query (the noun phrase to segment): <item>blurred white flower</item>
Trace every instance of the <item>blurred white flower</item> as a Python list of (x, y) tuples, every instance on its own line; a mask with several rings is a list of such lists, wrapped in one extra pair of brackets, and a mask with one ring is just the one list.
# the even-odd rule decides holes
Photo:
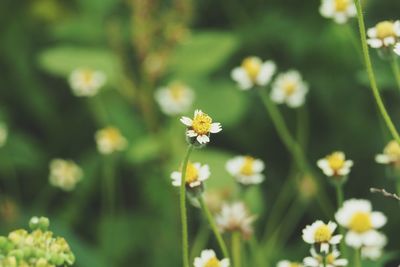
[(213, 122), (211, 117), (205, 113), (200, 110), (195, 110), (193, 119), (183, 116), (180, 120), (183, 124), (187, 126), (186, 135), (191, 138), (195, 138), (196, 141), (200, 144), (205, 144), (210, 141), (209, 137), (211, 133), (217, 133), (222, 131), (221, 124), (217, 122)]
[(216, 215), (216, 223), (219, 228), (221, 232), (231, 232), (238, 231), (242, 233), (243, 237), (248, 238), (253, 232), (253, 228), (251, 224), (257, 217), (250, 215), (246, 207), (243, 202), (237, 202), (230, 204), (224, 203), (220, 213)]
[(344, 202), (342, 207), (335, 213), (335, 218), (338, 223), (349, 230), (346, 234), (345, 239), (346, 244), (354, 248), (359, 248), (364, 246), (371, 247), (376, 246), (377, 238), (377, 231), (374, 229), (378, 229), (385, 225), (387, 220), (385, 215), (380, 212), (372, 211), (371, 201), (359, 199), (351, 199)]
[(349, 174), (352, 166), (353, 166), (353, 161), (351, 160), (346, 160), (345, 154), (344, 153), (340, 151), (336, 151), (329, 155), (328, 155), (324, 158), (317, 161), (317, 166), (322, 169), (323, 173), (328, 176), (345, 176)]
[(377, 23), (375, 27), (369, 28), (367, 32), (368, 38), (367, 42), (372, 48), (393, 47), (399, 39), (400, 35), (400, 21), (384, 21)]
[(394, 52), (398, 55), (400, 56), (400, 43), (397, 43), (394, 48)]
[(308, 86), (303, 80), (299, 72), (294, 70), (287, 71), (289, 72), (279, 74), (275, 80), (272, 86), (271, 94), (271, 98), (275, 103), (280, 104), (286, 103), (289, 107), (294, 108), (301, 106), (305, 101), (305, 97), (308, 91)]
[(203, 250), (201, 253), (200, 257), (196, 257), (194, 260), (194, 267), (229, 267), (230, 263), (229, 259), (226, 259), (218, 260), (214, 251), (212, 250)]
[(75, 188), (77, 183), (81, 181), (83, 177), (83, 173), (80, 167), (74, 162), (70, 160), (58, 159), (52, 159), (49, 166), (50, 170), (49, 180), (50, 184), (63, 190), (67, 191), (71, 191)]
[(344, 24), (345, 23), (351, 18), (356, 16), (357, 12), (355, 4), (353, 0), (322, 0), (322, 2), (319, 10), (321, 15), (324, 17), (333, 19), (336, 23), (340, 24)]
[(387, 237), (383, 234), (377, 231), (374, 231), (374, 232), (370, 234), (369, 238), (366, 243), (361, 249), (361, 254), (362, 258), (374, 260), (376, 260), (382, 256), (382, 251), (384, 247), (387, 243)]
[(254, 158), (250, 156), (236, 156), (228, 161), (226, 164), (226, 170), (240, 183), (245, 185), (256, 184), (260, 184), (264, 179), (264, 175), (261, 173), (264, 169), (264, 164), (262, 160)]
[(303, 267), (303, 264), (302, 263), (287, 261), (289, 260), (282, 260), (277, 263), (277, 267)]
[(305, 227), (302, 232), (302, 237), (305, 242), (309, 244), (316, 245), (320, 245), (320, 251), (327, 254), (330, 250), (330, 245), (335, 245), (339, 244), (342, 238), (342, 235), (333, 235), (337, 225), (336, 223), (329, 221), (327, 225), (320, 220), (317, 220), (312, 224)]
[(377, 154), (375, 158), (375, 162), (382, 164), (392, 164), (396, 166), (400, 166), (400, 146), (398, 142), (394, 140), (392, 140), (386, 145), (382, 154)]
[(193, 90), (187, 86), (179, 82), (173, 82), (167, 86), (159, 88), (155, 93), (155, 98), (161, 109), (165, 114), (171, 116), (181, 114), (187, 112), (191, 107), (193, 103), (195, 95)]
[[(199, 163), (194, 163), (188, 162), (186, 170), (185, 183), (191, 188), (202, 185), (202, 182), (208, 179), (211, 173), (208, 165), (202, 165)], [(175, 171), (171, 173), (172, 185), (178, 187), (181, 185), (182, 171)]]
[(6, 125), (6, 124), (0, 122), (0, 147), (3, 147), (5, 144), (7, 140), (8, 136), (8, 129)]
[(311, 257), (306, 257), (303, 261), (304, 266), (307, 267), (338, 267), (347, 266), (348, 264), (348, 260), (339, 258), (340, 254), (340, 252), (336, 249), (335, 249), (330, 253), (325, 256), (326, 265), (324, 265), (323, 256), (318, 254), (314, 249), (311, 249), (310, 254), (311, 252)]
[(127, 145), (127, 140), (122, 135), (119, 129), (115, 128), (115, 127), (111, 126), (107, 127), (97, 131), (95, 135), (98, 151), (102, 154), (110, 154), (117, 151), (122, 151), (126, 149)]
[(232, 79), (238, 83), (240, 89), (244, 90), (248, 90), (255, 86), (266, 86), (270, 82), (272, 77), (275, 73), (276, 67), (275, 63), (271, 61), (267, 61), (263, 62), (260, 58), (252, 56), (253, 57), (248, 57), (243, 60), (241, 66), (237, 67), (232, 70), (231, 75)]
[(100, 89), (106, 82), (106, 77), (104, 73), (100, 71), (86, 68), (80, 68), (76, 69), (70, 74), (69, 81), (72, 91), (75, 96), (82, 97), (90, 97), (96, 95)]

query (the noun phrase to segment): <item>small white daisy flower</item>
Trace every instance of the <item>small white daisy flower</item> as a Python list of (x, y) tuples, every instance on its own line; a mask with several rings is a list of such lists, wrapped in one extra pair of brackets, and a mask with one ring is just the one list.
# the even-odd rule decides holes
[[(211, 173), (208, 165), (202, 165), (199, 163), (194, 163), (188, 162), (186, 170), (185, 182), (188, 186), (192, 188), (195, 187), (202, 185), (202, 182), (208, 179)], [(171, 177), (172, 181), (172, 185), (178, 187), (181, 185), (182, 175), (182, 171), (174, 171), (176, 172), (172, 172)]]
[(165, 114), (171, 116), (185, 113), (190, 109), (193, 103), (195, 95), (193, 90), (187, 86), (179, 82), (173, 82), (167, 86), (159, 88), (155, 93), (155, 98), (161, 109)]
[(305, 97), (308, 91), (308, 86), (303, 80), (299, 72), (294, 70), (287, 71), (289, 72), (279, 74), (272, 85), (272, 89), (270, 94), (271, 98), (275, 103), (280, 104), (286, 103), (289, 107), (294, 108), (301, 106), (305, 101)]
[(311, 249), (310, 254), (311, 252), (311, 257), (306, 257), (303, 261), (304, 266), (307, 267), (338, 267), (347, 266), (348, 264), (348, 260), (339, 258), (340, 254), (340, 252), (339, 251), (335, 249), (330, 253), (325, 256), (325, 259), (326, 265), (324, 266), (323, 256), (319, 255), (314, 249)]
[(218, 260), (214, 251), (212, 250), (203, 250), (201, 253), (200, 257), (196, 257), (194, 260), (194, 267), (229, 267), (230, 263), (229, 259), (226, 259)]
[(303, 267), (303, 264), (302, 263), (287, 261), (289, 260), (282, 260), (277, 263), (277, 267)]
[(362, 258), (374, 260), (376, 260), (382, 256), (384, 246), (387, 244), (387, 237), (383, 234), (377, 231), (372, 232), (374, 233), (369, 234), (369, 237), (367, 241), (366, 239), (366, 243), (361, 249), (361, 254)]
[(216, 122), (213, 123), (212, 118), (208, 115), (200, 110), (195, 110), (193, 119), (184, 116), (179, 120), (188, 127), (186, 134), (188, 137), (193, 138), (200, 144), (205, 144), (210, 141), (209, 136), (212, 133), (217, 133), (223, 130), (220, 123)]
[(345, 176), (349, 174), (352, 166), (353, 166), (353, 161), (351, 160), (346, 160), (345, 154), (344, 153), (340, 151), (336, 151), (329, 155), (328, 155), (324, 158), (317, 161), (317, 165), (323, 172), (326, 176)]
[(246, 185), (257, 184), (261, 183), (264, 179), (264, 175), (261, 173), (264, 169), (264, 164), (262, 160), (258, 159), (248, 156), (238, 156), (229, 160), (226, 164), (226, 169), (232, 176), (236, 178), (237, 182)]
[(0, 147), (3, 147), (5, 144), (7, 140), (8, 134), (8, 129), (6, 125), (7, 124), (1, 123), (0, 124)]
[(346, 244), (354, 248), (359, 248), (363, 246), (371, 246), (372, 241), (376, 235), (376, 229), (378, 229), (385, 225), (387, 220), (385, 215), (380, 212), (372, 211), (372, 206), (369, 200), (355, 199), (351, 199), (344, 202), (342, 207), (336, 212), (335, 217), (336, 221), (342, 226), (349, 230), (345, 236), (345, 240)]
[(383, 21), (378, 23), (375, 27), (369, 28), (367, 32), (368, 38), (367, 42), (372, 48), (393, 47), (399, 39), (400, 35), (400, 21)]
[(400, 56), (400, 43), (397, 43), (394, 48), (394, 52), (398, 55)]
[(216, 217), (216, 223), (219, 228), (221, 232), (231, 232), (238, 231), (242, 233), (243, 237), (248, 238), (253, 232), (252, 222), (255, 220), (255, 216), (250, 215), (246, 207), (243, 202), (236, 202), (231, 204), (223, 204), (221, 211)]
[(253, 57), (248, 57), (243, 60), (241, 66), (237, 67), (232, 70), (231, 75), (232, 79), (238, 83), (240, 89), (244, 90), (248, 90), (255, 86), (266, 86), (270, 81), (276, 70), (276, 66), (274, 62), (268, 61), (263, 62), (260, 58), (252, 56)]
[(398, 142), (394, 140), (392, 140), (386, 145), (382, 154), (377, 154), (375, 158), (375, 162), (382, 164), (388, 164), (396, 166), (400, 166), (400, 146)]
[(49, 165), (50, 170), (49, 181), (52, 186), (58, 187), (65, 191), (71, 191), (75, 188), (77, 183), (81, 181), (83, 176), (83, 172), (79, 166), (74, 162), (70, 160), (58, 159), (53, 159)]
[(324, 17), (328, 18), (332, 18), (335, 22), (339, 24), (343, 24), (347, 22), (349, 18), (355, 17), (357, 14), (357, 12), (355, 4), (353, 0), (322, 0), (322, 2), (319, 10), (321, 15)]
[(82, 97), (90, 97), (96, 95), (100, 89), (106, 82), (106, 77), (104, 73), (100, 71), (86, 68), (80, 68), (75, 70), (70, 74), (69, 81), (72, 91), (75, 96)]
[(337, 226), (337, 224), (333, 222), (329, 221), (328, 224), (323, 223), (323, 221), (319, 220), (312, 224), (305, 227), (302, 232), (302, 237), (305, 242), (309, 244), (316, 245), (320, 245), (320, 251), (326, 254), (330, 251), (330, 245), (335, 245), (339, 244), (342, 238), (342, 235), (333, 235), (334, 232)]
[(102, 154), (106, 155), (118, 151), (122, 151), (126, 149), (127, 145), (127, 141), (125, 138), (117, 128), (110, 126), (108, 127), (107, 127), (97, 131), (95, 135), (98, 151)]

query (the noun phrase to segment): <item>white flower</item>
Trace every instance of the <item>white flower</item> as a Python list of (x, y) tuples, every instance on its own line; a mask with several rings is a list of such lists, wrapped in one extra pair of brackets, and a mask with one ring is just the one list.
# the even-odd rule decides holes
[(116, 151), (122, 151), (126, 149), (127, 145), (127, 140), (125, 139), (117, 128), (110, 126), (108, 127), (107, 127), (97, 131), (95, 135), (98, 151), (102, 154), (110, 154)]
[(7, 126), (3, 123), (0, 123), (0, 147), (4, 146), (7, 140), (8, 134), (8, 130)]
[(226, 259), (218, 260), (214, 251), (212, 250), (203, 250), (200, 257), (196, 257), (194, 260), (194, 267), (229, 267), (230, 263), (229, 259)]
[(238, 156), (229, 160), (226, 164), (226, 170), (234, 177), (235, 177), (238, 182), (244, 184), (244, 185), (257, 184), (261, 183), (264, 179), (264, 175), (261, 173), (264, 169), (264, 164), (262, 160), (258, 159), (248, 156)]
[(289, 107), (294, 108), (301, 106), (305, 101), (305, 97), (308, 91), (308, 85), (303, 81), (301, 76), (299, 72), (294, 70), (289, 71), (278, 75), (274, 82), (272, 86), (271, 94), (271, 99), (276, 103), (281, 104), (286, 103)]
[(388, 21), (380, 22), (374, 27), (368, 29), (367, 34), (369, 38), (367, 42), (372, 48), (393, 47), (399, 39), (400, 35), (400, 21), (394, 21), (396, 22)]
[[(199, 163), (194, 163), (188, 162), (186, 170), (185, 182), (188, 186), (193, 188), (194, 187), (199, 186), (203, 183), (202, 182), (208, 179), (210, 175), (210, 170), (208, 165), (202, 165)], [(181, 185), (182, 175), (182, 171), (179, 172), (177, 171), (173, 172), (172, 171), (171, 177), (172, 181), (172, 185), (178, 187)]]
[(277, 267), (303, 267), (303, 265), (301, 263), (288, 261), (289, 260), (282, 260), (277, 263)]
[(353, 0), (322, 0), (322, 2), (320, 8), (320, 14), (324, 17), (328, 18), (332, 18), (336, 23), (341, 24), (345, 23), (349, 20), (348, 19), (356, 16), (357, 12), (355, 4)]
[(69, 81), (72, 91), (75, 96), (82, 97), (90, 97), (96, 95), (100, 89), (106, 82), (106, 77), (104, 73), (100, 71), (84, 68), (80, 68), (75, 70), (70, 74)]
[(276, 68), (275, 63), (271, 61), (267, 61), (263, 62), (260, 58), (256, 57), (246, 57), (242, 62), (241, 66), (237, 67), (232, 70), (231, 75), (232, 79), (238, 83), (240, 89), (244, 90), (248, 90), (257, 85), (259, 86), (263, 86), (267, 85), (270, 81), (275, 72)]
[(185, 85), (179, 82), (174, 82), (166, 87), (162, 87), (158, 89), (155, 93), (155, 98), (159, 105), (162, 111), (167, 115), (171, 116), (181, 114), (187, 112), (192, 105), (194, 100), (195, 95), (192, 89)]
[(345, 176), (349, 174), (350, 170), (353, 165), (353, 161), (351, 160), (346, 160), (345, 154), (344, 153), (340, 151), (336, 151), (329, 155), (328, 155), (324, 158), (317, 161), (317, 166), (322, 169), (323, 173), (328, 176)]
[(311, 249), (310, 254), (311, 252), (311, 257), (306, 257), (303, 261), (304, 266), (306, 267), (336, 267), (347, 266), (348, 264), (348, 260), (346, 259), (339, 259), (340, 253), (339, 251), (335, 249), (330, 253), (325, 256), (326, 265), (324, 266), (323, 258), (324, 257), (320, 255), (313, 249)]
[(386, 145), (382, 154), (380, 154), (376, 155), (375, 159), (377, 163), (384, 164), (392, 164), (396, 166), (400, 166), (400, 146), (398, 142), (394, 140), (392, 140)]
[(210, 133), (217, 133), (222, 131), (221, 124), (216, 122), (212, 123), (212, 118), (205, 113), (200, 110), (195, 110), (193, 119), (183, 116), (180, 120), (183, 124), (187, 126), (188, 128), (186, 132), (186, 135), (191, 138), (196, 138), (196, 141), (200, 144), (205, 144), (210, 141), (209, 137)]
[(370, 234), (368, 239), (366, 243), (361, 249), (361, 254), (362, 258), (370, 259), (372, 260), (376, 260), (381, 257), (383, 248), (387, 243), (387, 239), (385, 235), (377, 231), (374, 231), (374, 232)]
[(58, 187), (66, 191), (70, 191), (74, 189), (79, 181), (80, 182), (83, 176), (83, 173), (80, 167), (74, 162), (70, 160), (58, 159), (53, 159), (50, 163), (49, 168), (50, 166), (50, 171), (49, 180), (50, 184), (56, 187)]
[(344, 202), (342, 207), (336, 212), (335, 217), (337, 222), (342, 226), (349, 230), (346, 235), (345, 240), (346, 244), (350, 246), (355, 248), (359, 248), (363, 246), (369, 246), (374, 245), (374, 239), (377, 235), (375, 229), (378, 229), (385, 225), (387, 220), (384, 214), (380, 212), (376, 212), (372, 211), (371, 203), (367, 200), (357, 199), (351, 199)]
[(328, 224), (323, 223), (320, 219), (311, 225), (307, 225), (302, 232), (302, 237), (305, 242), (309, 244), (315, 244), (320, 245), (320, 251), (324, 253), (328, 253), (329, 251), (330, 245), (334, 245), (339, 244), (342, 238), (342, 235), (333, 235), (334, 232), (337, 226), (336, 223), (329, 221)]
[(400, 56), (400, 43), (397, 43), (395, 46), (394, 51), (396, 54)]
[(253, 233), (252, 223), (255, 219), (255, 216), (249, 215), (248, 211), (244, 203), (240, 202), (236, 202), (231, 204), (223, 204), (221, 211), (216, 217), (216, 223), (219, 228), (221, 232), (230, 232), (237, 231), (241, 232), (244, 237), (247, 238)]

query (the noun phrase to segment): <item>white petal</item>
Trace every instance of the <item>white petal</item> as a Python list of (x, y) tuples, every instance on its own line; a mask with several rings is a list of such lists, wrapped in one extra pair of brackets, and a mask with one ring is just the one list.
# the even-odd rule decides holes
[(210, 132), (213, 133), (217, 133), (223, 130), (222, 129), (222, 128), (220, 123), (212, 123), (211, 125)]
[(386, 216), (383, 213), (379, 212), (372, 212), (371, 217), (371, 221), (374, 228), (380, 228), (386, 224), (387, 220)]
[(377, 32), (375, 27), (371, 28), (369, 28), (367, 32), (368, 37), (371, 38), (376, 38), (377, 36)]
[(396, 42), (395, 38), (392, 36), (384, 38), (383, 42), (385, 46), (390, 46), (395, 44)]
[(188, 130), (186, 133), (187, 136), (190, 137), (196, 137), (198, 134), (193, 130)]
[(253, 83), (247, 73), (243, 68), (239, 67), (236, 68), (231, 71), (231, 75), (232, 79), (238, 83), (239, 87), (243, 90), (247, 90), (253, 87)]
[(383, 42), (379, 39), (368, 39), (367, 42), (372, 48), (379, 48), (383, 46)]
[(209, 142), (210, 140), (208, 136), (206, 135), (198, 135), (196, 139), (197, 139), (197, 141), (201, 144), (205, 144)]
[(389, 164), (391, 161), (390, 157), (384, 154), (379, 154), (375, 156), (375, 160), (377, 163), (384, 164)]
[(358, 234), (352, 231), (348, 231), (345, 237), (345, 241), (348, 246), (355, 248), (360, 248), (362, 244), (362, 237)]
[(319, 267), (319, 263), (318, 260), (312, 257), (307, 257), (305, 258), (304, 258), (303, 262), (305, 266), (314, 267)]
[(342, 235), (336, 235), (332, 237), (330, 241), (331, 244), (339, 244), (342, 239)]
[(191, 127), (193, 123), (192, 119), (191, 119), (187, 117), (183, 116), (184, 117), (181, 117), (180, 121), (185, 125), (190, 127), (190, 125)]

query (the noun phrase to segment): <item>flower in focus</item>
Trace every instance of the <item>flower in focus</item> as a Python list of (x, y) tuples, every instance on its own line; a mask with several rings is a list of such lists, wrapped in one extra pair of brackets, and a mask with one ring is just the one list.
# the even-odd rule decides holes
[(155, 93), (155, 98), (163, 112), (168, 115), (176, 115), (181, 114), (187, 112), (192, 105), (195, 97), (193, 90), (187, 86), (179, 82), (174, 82), (166, 87), (162, 87), (158, 89)]
[(390, 164), (396, 166), (400, 166), (400, 146), (398, 142), (394, 140), (392, 140), (386, 145), (382, 154), (377, 154), (375, 158), (375, 162), (382, 164)]
[(242, 233), (243, 237), (248, 238), (253, 232), (252, 223), (255, 219), (255, 216), (250, 215), (244, 203), (240, 202), (236, 202), (231, 204), (223, 204), (221, 211), (216, 217), (216, 223), (219, 228), (221, 232), (231, 232), (238, 231)]
[(305, 242), (309, 244), (316, 245), (320, 245), (320, 251), (326, 254), (330, 251), (330, 245), (338, 245), (341, 240), (343, 235), (333, 235), (334, 232), (337, 226), (337, 224), (333, 222), (329, 221), (328, 224), (323, 223), (320, 219), (312, 224), (305, 227), (302, 232), (302, 237)]
[(270, 81), (275, 72), (276, 68), (275, 63), (271, 61), (267, 61), (263, 62), (260, 58), (252, 56), (253, 57), (248, 57), (243, 60), (241, 66), (237, 67), (232, 70), (231, 75), (232, 79), (238, 83), (240, 89), (244, 90), (248, 90), (255, 86), (263, 86), (267, 85)]
[(319, 11), (320, 9), (320, 14), (324, 17), (328, 18), (332, 18), (335, 22), (339, 24), (343, 24), (347, 22), (349, 18), (355, 17), (357, 14), (357, 12), (355, 4), (353, 0), (322, 0), (322, 1)]
[(398, 55), (400, 56), (400, 43), (397, 43), (394, 48), (394, 52)]
[(194, 260), (194, 267), (229, 267), (230, 263), (229, 259), (226, 259), (218, 260), (214, 251), (212, 250), (203, 250), (201, 253), (200, 257), (196, 257)]
[(0, 147), (4, 146), (7, 140), (8, 134), (8, 130), (7, 126), (3, 123), (0, 123)]
[(376, 260), (381, 257), (383, 248), (387, 243), (387, 239), (385, 235), (377, 231), (374, 232), (374, 233), (370, 235), (370, 238), (369, 238), (367, 243), (361, 248), (361, 254), (362, 258), (374, 260)]
[(356, 199), (351, 199), (344, 202), (342, 207), (335, 214), (336, 221), (342, 226), (349, 230), (346, 234), (345, 240), (346, 244), (354, 248), (359, 248), (365, 246), (371, 247), (375, 245), (375, 240), (378, 232), (374, 229), (378, 229), (385, 225), (387, 220), (384, 214), (380, 212), (372, 211), (372, 205), (368, 200)]
[[(317, 253), (314, 249), (311, 249), (310, 254), (311, 252), (311, 257), (306, 257), (303, 261), (305, 267), (336, 267), (347, 266), (348, 264), (348, 260), (339, 258), (340, 254), (340, 252), (339, 251), (335, 249), (330, 253), (325, 256), (322, 256)], [(326, 257), (325, 258), (326, 265), (324, 265), (324, 258), (322, 257)]]
[[(199, 163), (194, 163), (188, 162), (187, 164), (185, 180), (186, 185), (187, 185), (192, 188), (195, 187), (202, 185), (202, 182), (208, 179), (210, 175), (210, 170), (208, 165), (202, 165)], [(182, 175), (182, 171), (179, 172), (177, 171), (173, 172), (172, 171), (171, 177), (172, 181), (172, 185), (178, 187), (181, 185)]]
[(303, 267), (303, 264), (302, 263), (287, 261), (289, 260), (282, 260), (277, 263), (277, 267)]
[(226, 164), (226, 169), (232, 176), (236, 178), (237, 182), (245, 185), (256, 184), (261, 183), (264, 179), (264, 175), (261, 173), (264, 169), (264, 164), (262, 160), (254, 158), (250, 156), (238, 156), (229, 160)]
[(183, 116), (180, 120), (183, 124), (187, 126), (186, 134), (189, 138), (193, 138), (195, 140), (192, 142), (196, 141), (200, 144), (205, 144), (211, 141), (209, 137), (211, 133), (217, 133), (222, 131), (221, 124), (217, 122), (213, 122), (211, 117), (205, 113), (200, 110), (195, 110), (193, 119)]
[(305, 100), (305, 96), (308, 91), (308, 86), (303, 80), (299, 72), (298, 71), (290, 70), (290, 71), (278, 75), (274, 82), (272, 86), (271, 94), (271, 98), (275, 103), (280, 104), (286, 103), (289, 107), (294, 108), (301, 106)]
[(96, 95), (100, 89), (106, 82), (106, 77), (104, 73), (100, 71), (86, 68), (81, 68), (73, 70), (70, 75), (69, 80), (70, 86), (74, 95), (80, 97), (90, 97)]
[(317, 161), (317, 166), (322, 169), (323, 173), (328, 176), (345, 176), (349, 174), (350, 170), (353, 165), (353, 161), (351, 160), (346, 160), (345, 154), (344, 153), (340, 151), (336, 151), (329, 155), (328, 155), (324, 158)]
[(383, 21), (378, 23), (375, 27), (369, 28), (367, 32), (368, 38), (367, 42), (372, 48), (393, 47), (399, 39), (400, 35), (400, 21)]
[(80, 182), (83, 176), (83, 173), (80, 167), (74, 162), (70, 160), (58, 159), (53, 159), (50, 163), (50, 171), (49, 180), (51, 185), (58, 187), (66, 191), (70, 191), (74, 189), (77, 183)]
[(95, 135), (98, 151), (102, 154), (110, 154), (116, 151), (122, 151), (126, 149), (127, 145), (127, 141), (123, 135), (122, 137), (122, 135), (118, 128), (117, 128), (110, 126), (108, 127), (107, 127), (97, 131)]

